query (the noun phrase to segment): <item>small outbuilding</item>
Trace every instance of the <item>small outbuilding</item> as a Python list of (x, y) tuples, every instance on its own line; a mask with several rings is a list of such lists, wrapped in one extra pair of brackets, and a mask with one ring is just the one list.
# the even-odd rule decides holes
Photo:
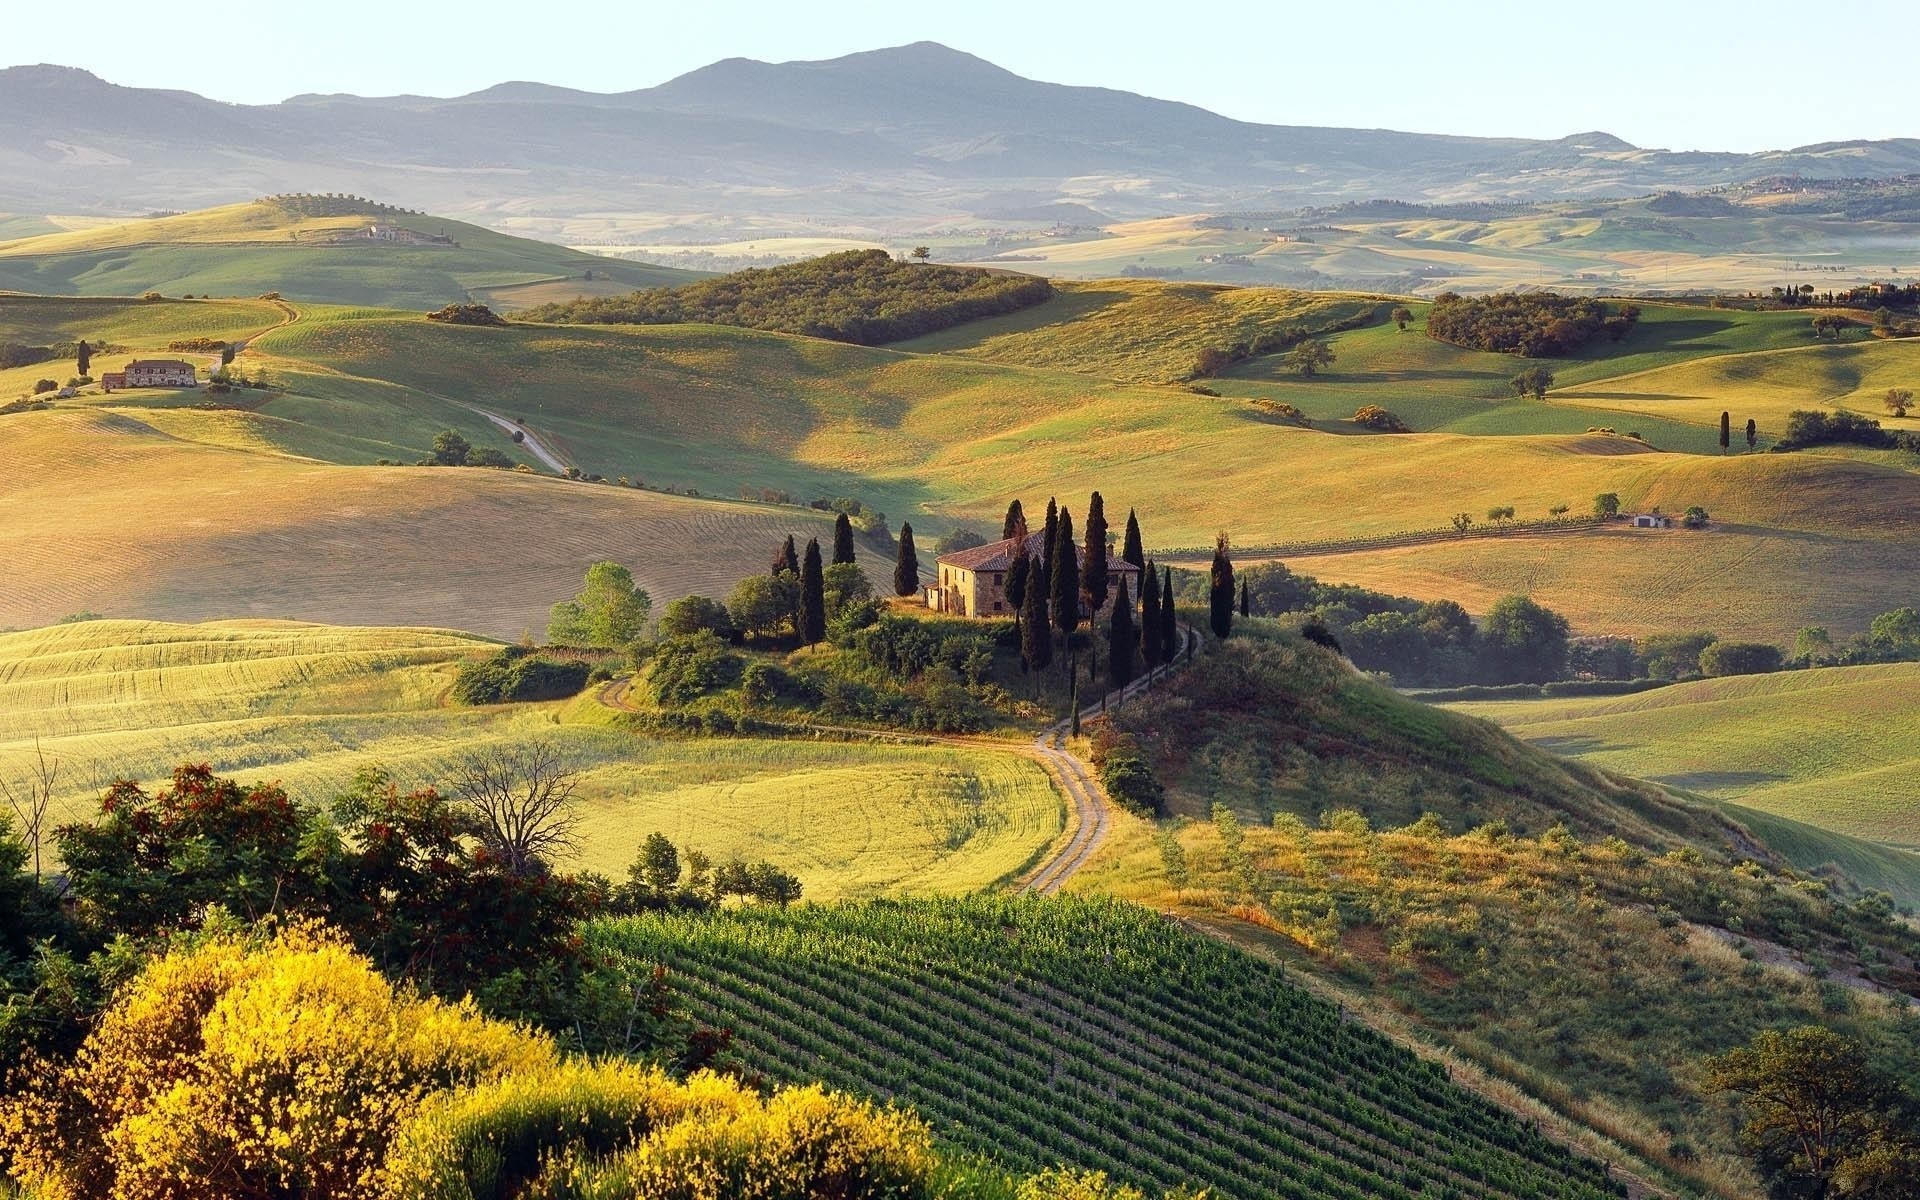
[(1664, 529), (1671, 528), (1673, 524), (1673, 518), (1665, 514), (1655, 512), (1633, 515), (1630, 519), (1633, 528), (1655, 528)]

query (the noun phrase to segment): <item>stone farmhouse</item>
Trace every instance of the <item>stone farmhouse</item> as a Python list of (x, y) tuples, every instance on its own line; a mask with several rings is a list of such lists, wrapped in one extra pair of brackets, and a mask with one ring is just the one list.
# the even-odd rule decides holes
[(195, 369), (191, 363), (172, 359), (134, 360), (121, 372), (104, 372), (101, 378), (103, 390), (111, 392), (115, 390), (148, 387), (189, 388), (197, 384)]
[[(1006, 539), (939, 557), (935, 582), (925, 588), (926, 607), (940, 613), (970, 617), (1013, 617), (1016, 610), (1005, 594), (1006, 579), (1018, 547), (1018, 539)], [(1095, 617), (1108, 614), (1118, 594), (1119, 581), (1125, 580), (1129, 596), (1137, 599), (1141, 590), (1140, 570), (1136, 566), (1109, 553), (1108, 570), (1111, 583), (1108, 597)], [(1028, 535), (1026, 550), (1032, 564), (1037, 565), (1044, 560), (1044, 531)], [(1075, 545), (1076, 563), (1085, 555), (1082, 547)]]

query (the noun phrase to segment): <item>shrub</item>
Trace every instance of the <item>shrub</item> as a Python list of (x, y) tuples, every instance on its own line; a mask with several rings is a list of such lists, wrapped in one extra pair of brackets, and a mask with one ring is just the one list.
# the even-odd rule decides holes
[(1311, 424), (1310, 419), (1296, 406), (1287, 402), (1278, 402), (1266, 397), (1259, 397), (1249, 401), (1256, 411), (1266, 417), (1285, 423), (1300, 425)]
[(1783, 652), (1777, 647), (1769, 644), (1752, 642), (1725, 642), (1717, 641), (1702, 650), (1699, 659), (1699, 667), (1702, 674), (1712, 677), (1766, 673), (1779, 670), (1783, 663)]
[(57, 390), (59, 385), (55, 380), (43, 378), (35, 381), (32, 387), (32, 393), (37, 396)]
[(710, 631), (702, 630), (692, 634), (665, 640), (654, 654), (649, 679), (655, 697), (662, 705), (681, 706), (727, 687), (738, 677), (743, 663), (740, 656), (729, 651), (724, 643)]
[(449, 304), (440, 309), (426, 314), (428, 320), (450, 324), (472, 326), (504, 326), (508, 324), (506, 320), (493, 312), (488, 306), (479, 304)]
[(1164, 790), (1155, 776), (1143, 750), (1133, 735), (1115, 729), (1109, 724), (1104, 724), (1094, 731), (1090, 754), (1103, 786), (1113, 800), (1137, 814), (1155, 817), (1166, 815)]
[(474, 705), (561, 699), (577, 695), (587, 684), (593, 666), (581, 660), (545, 656), (517, 646), (505, 648), (487, 659), (462, 664), (451, 692), (458, 702)]
[(1366, 405), (1357, 410), (1352, 419), (1355, 423), (1367, 428), (1382, 432), (1397, 433), (1411, 432), (1410, 427), (1394, 413), (1378, 405)]

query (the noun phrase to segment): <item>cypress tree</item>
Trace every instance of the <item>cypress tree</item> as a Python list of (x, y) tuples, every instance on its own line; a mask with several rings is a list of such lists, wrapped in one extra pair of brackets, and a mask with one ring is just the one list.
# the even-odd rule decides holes
[(1750, 452), (1757, 447), (1757, 426), (1754, 419), (1750, 418), (1746, 421), (1745, 434), (1745, 440)]
[(1730, 447), (1730, 413), (1724, 410), (1720, 417), (1719, 444), (1724, 453)]
[(910, 523), (903, 523), (899, 537), (897, 558), (893, 581), (896, 595), (902, 597), (914, 595), (919, 589), (919, 567)]
[(1239, 610), (1241, 618), (1251, 617), (1250, 606), (1250, 596), (1247, 582), (1243, 576), (1240, 585)]
[(1052, 662), (1052, 646), (1045, 590), (1030, 575), (1025, 588), (1020, 618), (1021, 648), (1023, 662), (1029, 671), (1037, 672), (1047, 667)]
[(78, 344), (76, 350), (76, 358), (77, 374), (84, 376), (89, 374), (92, 354), (92, 349), (87, 341), (83, 339)]
[(1052, 595), (1051, 582), (1056, 561), (1058, 521), (1058, 508), (1054, 499), (1050, 497), (1048, 504), (1042, 547), (1042, 559), (1040, 565), (1040, 578), (1042, 589), (1048, 596)]
[(1143, 662), (1150, 671), (1163, 661), (1161, 604), (1158, 571), (1150, 562), (1143, 572), (1140, 640)]
[(1090, 614), (1097, 613), (1105, 603), (1110, 589), (1107, 551), (1108, 524), (1104, 515), (1104, 502), (1100, 492), (1094, 491), (1090, 498), (1084, 541), (1085, 552), (1080, 565), (1081, 575), (1080, 584), (1088, 599), (1087, 609)]
[(845, 512), (837, 514), (835, 524), (832, 562), (836, 565), (855, 563), (856, 557), (853, 530), (848, 516)]
[(1139, 632), (1135, 626), (1125, 575), (1118, 578), (1111, 620), (1109, 642), (1109, 677), (1114, 689), (1124, 688), (1135, 677), (1135, 656), (1139, 641)]
[(1162, 661), (1171, 662), (1177, 656), (1181, 645), (1174, 591), (1171, 576), (1171, 567), (1163, 568), (1161, 604), (1161, 627), (1160, 642)]
[(777, 552), (772, 565), (771, 574), (776, 577), (783, 573), (798, 574), (800, 566), (798, 554), (794, 537), (790, 534)]
[(1210, 571), (1210, 626), (1216, 637), (1224, 640), (1231, 632), (1235, 594), (1233, 569), (1229, 555), (1227, 535), (1223, 532), (1217, 536), (1215, 550)]
[(1012, 562), (1007, 573), (1004, 589), (1008, 604), (1016, 614), (1017, 619), (1022, 610), (1030, 580), (1031, 558), (1028, 552), (1025, 538), (1020, 538), (1015, 544)]
[(812, 645), (825, 640), (826, 620), (822, 558), (818, 539), (810, 538), (807, 544), (800, 574), (800, 609), (797, 627), (802, 645)]
[(1121, 558), (1144, 572), (1146, 565), (1146, 561), (1143, 550), (1141, 535), (1135, 511), (1130, 508), (1126, 524)]
[(1070, 638), (1081, 621), (1079, 575), (1076, 559), (1077, 555), (1070, 512), (1062, 508), (1058, 515), (1057, 545), (1049, 597), (1054, 627), (1059, 629), (1070, 648)]
[(1027, 531), (1022, 502), (1016, 497), (1009, 504), (1003, 522), (1002, 540), (1024, 536)]

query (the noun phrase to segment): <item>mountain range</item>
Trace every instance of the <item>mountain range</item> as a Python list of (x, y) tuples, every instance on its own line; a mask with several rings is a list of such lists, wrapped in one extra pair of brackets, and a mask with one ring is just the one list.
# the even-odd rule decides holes
[(1706, 187), (1783, 174), (1821, 178), (1899, 175), (1920, 170), (1920, 139), (1837, 142), (1757, 154), (1646, 150), (1599, 131), (1546, 140), (1254, 124), (1123, 91), (1037, 82), (938, 44), (924, 42), (815, 62), (720, 61), (651, 88), (608, 95), (517, 81), (456, 97), (301, 95), (273, 105), (231, 105), (188, 92), (120, 87), (81, 69), (45, 65), (0, 69), (0, 211), (125, 214), (214, 204), (285, 191), (350, 191), (450, 213), (581, 213), (609, 209), (685, 215), (748, 212), (797, 219), (991, 220), (997, 214), (1068, 212), (1131, 218), (1231, 207), (1273, 207), (1375, 197), (1434, 200), (1566, 198)]

